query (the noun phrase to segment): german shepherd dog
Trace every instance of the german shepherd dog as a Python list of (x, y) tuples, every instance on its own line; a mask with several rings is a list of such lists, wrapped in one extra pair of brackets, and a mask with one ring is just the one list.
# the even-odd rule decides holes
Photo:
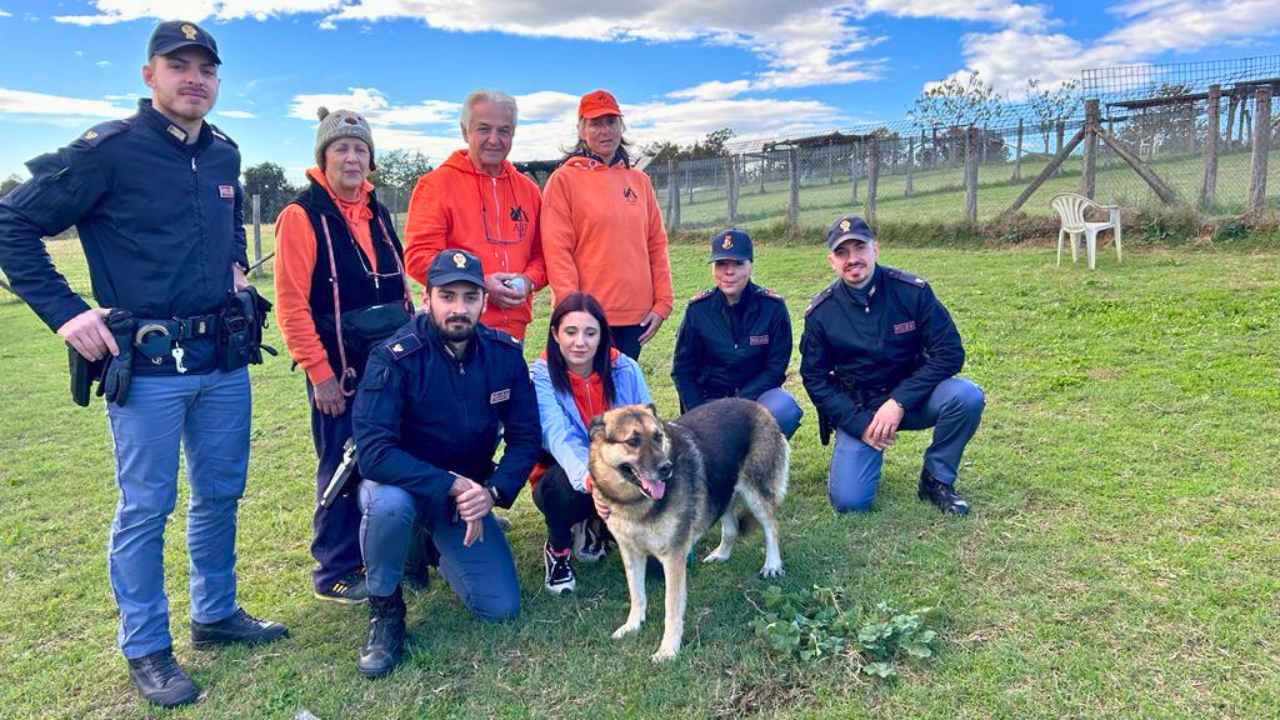
[(720, 399), (695, 408), (671, 423), (660, 421), (653, 406), (633, 405), (614, 408), (593, 419), (590, 430), (589, 466), (594, 486), (611, 510), (606, 522), (619, 547), (629, 588), (630, 610), (626, 622), (612, 634), (616, 640), (639, 630), (646, 617), (645, 571), (648, 555), (661, 561), (666, 583), (664, 633), (653, 662), (673, 659), (681, 647), (686, 599), (686, 559), (695, 543), (717, 520), (721, 520), (721, 543), (703, 562), (728, 560), (742, 524), (752, 517), (763, 527), (766, 560), (759, 574), (769, 578), (783, 574), (778, 542), (777, 510), (786, 492), (789, 468), (789, 446), (772, 416), (761, 404), (741, 399)]

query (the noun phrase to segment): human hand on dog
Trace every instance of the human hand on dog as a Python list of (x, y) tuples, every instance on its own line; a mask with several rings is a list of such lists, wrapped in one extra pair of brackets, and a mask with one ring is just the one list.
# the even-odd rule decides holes
[(904, 408), (895, 400), (890, 398), (878, 409), (863, 434), (862, 441), (877, 451), (883, 451), (892, 445), (896, 439), (896, 433), (905, 413)]
[(593, 489), (591, 492), (592, 501), (596, 512), (602, 521), (607, 519), (610, 514), (610, 508), (605, 502), (599, 492)]

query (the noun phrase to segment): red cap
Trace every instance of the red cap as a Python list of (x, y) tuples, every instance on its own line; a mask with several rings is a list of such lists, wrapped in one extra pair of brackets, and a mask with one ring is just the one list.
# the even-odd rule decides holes
[(622, 115), (621, 110), (614, 96), (603, 90), (596, 90), (581, 96), (578, 115), (582, 119), (588, 119), (608, 115)]

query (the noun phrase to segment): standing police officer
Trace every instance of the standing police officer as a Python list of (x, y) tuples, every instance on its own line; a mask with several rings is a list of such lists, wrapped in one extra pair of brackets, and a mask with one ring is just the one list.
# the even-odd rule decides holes
[[(360, 651), (358, 670), (369, 678), (387, 674), (402, 660), (405, 609), (400, 586), (415, 521), (425, 524), (438, 551), (441, 573), (471, 612), (482, 618), (495, 621), (513, 618), (519, 611), (520, 593), (511, 550), (491, 509), (496, 505), (510, 509), (541, 452), (541, 432), (536, 397), (518, 339), (478, 323), (485, 302), (485, 277), (479, 260), (469, 252), (448, 248), (437, 255), (427, 273), (426, 310), (371, 353), (352, 411), (358, 465), (363, 479), (358, 496), (363, 515), (360, 535), (371, 615), (370, 635)], [(492, 458), (501, 437), (506, 449), (495, 469)]]
[[(251, 408), (248, 372), (226, 335), (242, 338), (244, 328), (224, 321), (230, 292), (247, 289), (239, 150), (231, 140), (203, 120), (217, 99), (220, 61), (213, 37), (193, 23), (165, 22), (153, 31), (142, 75), (152, 94), (131, 117), (95, 126), (70, 145), (27, 163), (33, 179), (0, 200), (0, 264), (15, 290), (85, 361), (106, 361), (103, 379), (120, 495), (108, 546), (109, 580), (120, 612), (119, 645), (128, 662), (131, 680), (146, 699), (164, 707), (194, 702), (199, 690), (173, 657), (163, 573), (163, 536), (166, 520), (174, 507), (180, 444), (185, 451), (191, 492), (188, 513), (192, 645), (198, 649), (233, 642), (264, 643), (288, 634), (281, 624), (254, 619), (237, 606), (235, 566), (236, 511), (247, 473)], [(55, 235), (76, 224), (99, 308), (91, 308), (54, 268), (40, 238)]]
[(807, 311), (801, 345), (801, 374), (806, 389), (818, 411), (823, 445), (834, 428), (836, 436), (829, 477), (829, 497), (838, 512), (869, 511), (879, 483), (884, 450), (895, 442), (897, 431), (934, 427), (933, 441), (925, 453), (917, 495), (947, 513), (967, 514), (970, 505), (953, 490), (963, 450), (978, 427), (985, 402), (981, 389), (966, 379), (955, 377), (964, 364), (964, 350), (952, 319), (925, 280), (905, 272), (876, 264), (879, 249), (872, 231), (860, 217), (850, 215), (837, 219), (827, 231), (828, 260), (839, 279), (814, 297)]
[(799, 425), (803, 413), (794, 398), (782, 388), (792, 350), (791, 322), (783, 298), (772, 291), (752, 283), (753, 249), (749, 235), (742, 230), (730, 229), (712, 236), (710, 243), (712, 272), (716, 287), (701, 293), (690, 300), (677, 336), (672, 371), (683, 413), (717, 398), (739, 397), (759, 402), (771, 412), (786, 437), (790, 438)]

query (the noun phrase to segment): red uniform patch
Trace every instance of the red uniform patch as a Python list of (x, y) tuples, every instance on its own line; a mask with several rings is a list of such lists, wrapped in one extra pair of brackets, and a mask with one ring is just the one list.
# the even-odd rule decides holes
[(223, 199), (234, 199), (235, 194), (233, 185), (219, 185), (219, 196)]

